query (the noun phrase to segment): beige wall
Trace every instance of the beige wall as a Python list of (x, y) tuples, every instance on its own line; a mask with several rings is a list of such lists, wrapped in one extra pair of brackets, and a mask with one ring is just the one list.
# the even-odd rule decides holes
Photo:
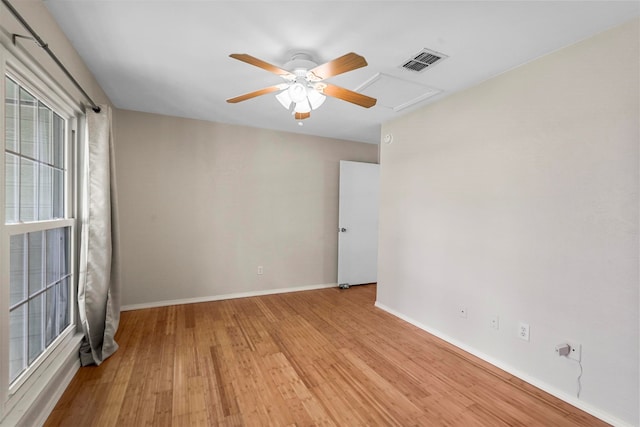
[[(635, 425), (639, 425), (639, 254), (638, 247), (639, 165), (639, 28), (637, 20), (528, 64), (422, 110), (383, 125), (382, 134), (391, 133), (395, 142), (381, 147), (381, 192), (378, 303), (590, 410)], [(577, 363), (556, 356), (554, 346), (569, 339), (582, 344), (582, 395), (576, 400)], [(515, 337), (519, 321), (530, 324), (530, 343)], [(500, 330), (490, 329), (490, 317), (499, 315)], [(458, 308), (467, 306), (468, 318), (458, 317)]]
[[(115, 133), (121, 233), (123, 304), (128, 305), (293, 287), (336, 283), (337, 273), (337, 216), (339, 160), (377, 162), (377, 146), (373, 145), (127, 111), (117, 109)], [(257, 266), (264, 266), (264, 275), (257, 275)]]

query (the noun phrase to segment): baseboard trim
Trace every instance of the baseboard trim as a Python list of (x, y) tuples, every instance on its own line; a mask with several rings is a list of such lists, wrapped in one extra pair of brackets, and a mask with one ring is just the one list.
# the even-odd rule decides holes
[(507, 372), (532, 385), (612, 425), (620, 427), (633, 427), (632, 425), (606, 412), (560, 390), (511, 366), (480, 351), (438, 330), (423, 324), (376, 301), (375, 306), (380, 309), (413, 325), (457, 347)]
[(329, 283), (331, 284), (308, 285), (304, 286), (261, 290), (237, 293), (226, 294), (211, 296), (200, 297), (152, 302), (146, 303), (123, 305), (120, 311), (127, 311), (176, 305), (208, 302), (232, 299), (278, 294), (284, 293), (323, 289), (333, 287), (337, 287), (337, 283)]

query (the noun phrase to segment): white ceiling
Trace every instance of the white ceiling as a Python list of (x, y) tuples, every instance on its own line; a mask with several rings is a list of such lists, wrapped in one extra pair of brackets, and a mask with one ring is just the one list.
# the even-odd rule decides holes
[[(583, 1), (469, 1), (369, 1), (173, 1), (45, 0), (46, 5), (117, 108), (374, 143), (380, 142), (380, 124), (532, 60), (629, 20), (640, 13), (640, 2)], [(278, 76), (228, 57), (229, 53), (247, 53), (278, 66), (284, 65), (296, 49), (311, 52), (317, 63), (323, 63), (349, 52), (356, 52), (367, 59), (369, 66), (329, 79), (330, 83), (355, 90), (381, 72), (381, 80), (364, 90), (381, 96), (377, 105), (368, 110), (330, 97), (301, 128), (271, 94), (236, 104), (225, 103), (225, 99), (283, 82)], [(403, 62), (425, 47), (450, 56), (445, 61), (419, 74), (401, 69)], [(398, 112), (392, 108), (405, 98), (430, 88), (441, 90), (439, 94)]]

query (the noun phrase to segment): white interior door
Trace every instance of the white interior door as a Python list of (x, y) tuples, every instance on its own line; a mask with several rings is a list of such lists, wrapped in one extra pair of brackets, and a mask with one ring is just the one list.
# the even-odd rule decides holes
[(349, 161), (340, 161), (339, 212), (338, 272), (338, 285), (353, 285), (377, 282), (378, 227), (379, 173), (379, 164), (374, 164)]

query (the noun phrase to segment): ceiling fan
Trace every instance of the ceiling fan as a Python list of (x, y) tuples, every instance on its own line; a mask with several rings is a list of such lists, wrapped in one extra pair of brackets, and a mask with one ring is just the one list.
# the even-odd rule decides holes
[(282, 68), (273, 65), (247, 54), (229, 54), (230, 57), (273, 73), (283, 78), (285, 82), (232, 98), (226, 100), (230, 103), (236, 103), (270, 93), (279, 92), (275, 97), (286, 109), (290, 111), (296, 120), (302, 120), (310, 117), (311, 110), (319, 108), (328, 96), (340, 99), (369, 109), (376, 104), (376, 99), (326, 82), (324, 80), (368, 65), (365, 58), (355, 53), (349, 53), (326, 63), (319, 65), (312, 61), (308, 54), (300, 52), (294, 54), (291, 61), (287, 62)]

